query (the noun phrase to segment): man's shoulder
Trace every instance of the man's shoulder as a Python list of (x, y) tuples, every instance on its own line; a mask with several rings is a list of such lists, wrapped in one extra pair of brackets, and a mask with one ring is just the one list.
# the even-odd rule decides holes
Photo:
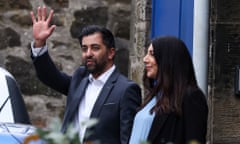
[(117, 78), (117, 83), (121, 84), (123, 86), (136, 85), (138, 86), (138, 84), (124, 75), (120, 73), (119, 72), (118, 80)]
[(80, 75), (78, 74), (83, 75), (87, 75), (88, 73), (88, 72), (85, 66), (80, 66), (75, 70), (74, 74), (77, 74)]

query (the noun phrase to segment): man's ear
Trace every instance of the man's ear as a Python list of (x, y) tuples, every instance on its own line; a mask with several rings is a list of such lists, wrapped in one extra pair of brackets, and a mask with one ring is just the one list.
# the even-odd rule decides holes
[(114, 59), (115, 53), (116, 53), (115, 48), (110, 48), (108, 52), (109, 52), (108, 57), (110, 59)]

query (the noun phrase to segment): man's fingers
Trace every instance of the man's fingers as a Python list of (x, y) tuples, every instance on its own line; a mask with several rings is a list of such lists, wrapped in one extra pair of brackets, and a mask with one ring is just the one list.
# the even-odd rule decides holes
[[(44, 5), (43, 7), (38, 7), (37, 10), (37, 21), (33, 13), (31, 13), (33, 23), (34, 22), (39, 21), (45, 21), (45, 19), (48, 24), (49, 23), (50, 23), (51, 20), (53, 16), (54, 11), (52, 10), (51, 10), (47, 19), (48, 20), (46, 20), (47, 14), (47, 9)], [(33, 17), (35, 20), (33, 21)]]
[(30, 13), (32, 20), (33, 24), (37, 23), (36, 22), (36, 19), (32, 10)]
[(41, 17), (42, 15), (41, 20), (45, 21), (46, 17), (46, 7), (44, 6), (41, 11), (42, 12)]
[(50, 22), (53, 16), (54, 12), (55, 11), (51, 10), (47, 19), (47, 23), (51, 23)]
[(38, 17), (38, 21), (40, 21), (42, 16), (41, 15), (41, 7), (38, 7), (37, 12)]
[(54, 30), (56, 26), (57, 25), (52, 25), (49, 29), (51, 35)]

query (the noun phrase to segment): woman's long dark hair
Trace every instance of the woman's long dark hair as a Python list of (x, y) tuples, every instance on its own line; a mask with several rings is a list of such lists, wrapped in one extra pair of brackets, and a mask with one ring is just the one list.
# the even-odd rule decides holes
[(182, 111), (182, 106), (183, 96), (187, 93), (188, 89), (196, 88), (197, 86), (192, 60), (192, 59), (186, 46), (183, 41), (175, 37), (169, 36), (164, 37), (159, 37), (152, 40), (153, 51), (155, 59), (158, 65), (157, 79), (151, 79), (146, 77), (146, 72), (144, 72), (143, 78), (145, 89), (148, 93), (144, 99), (143, 107), (155, 96), (157, 97), (157, 103), (150, 112), (162, 113), (175, 112), (180, 115)]

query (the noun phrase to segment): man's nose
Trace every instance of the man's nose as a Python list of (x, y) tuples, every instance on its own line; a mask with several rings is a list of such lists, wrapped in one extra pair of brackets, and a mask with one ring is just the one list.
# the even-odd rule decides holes
[(86, 52), (87, 57), (88, 56), (92, 56), (92, 51), (89, 47)]

